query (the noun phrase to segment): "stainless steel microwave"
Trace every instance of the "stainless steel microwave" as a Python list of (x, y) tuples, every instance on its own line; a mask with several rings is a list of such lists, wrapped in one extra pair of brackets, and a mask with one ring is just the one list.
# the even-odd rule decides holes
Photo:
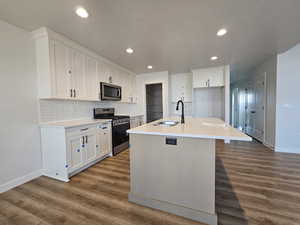
[(114, 85), (109, 83), (101, 82), (100, 85), (100, 96), (101, 100), (114, 101), (120, 101), (122, 97), (122, 90), (121, 86)]

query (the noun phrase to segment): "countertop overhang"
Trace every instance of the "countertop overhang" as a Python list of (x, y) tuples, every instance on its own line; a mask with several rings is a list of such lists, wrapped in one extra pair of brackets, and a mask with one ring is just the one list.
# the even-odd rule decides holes
[(252, 138), (227, 124), (223, 121), (217, 118), (185, 118), (185, 123), (183, 124), (180, 123), (175, 126), (155, 126), (158, 122), (163, 121), (180, 121), (180, 117), (173, 117), (169, 118), (166, 118), (143, 125), (133, 129), (126, 131), (130, 134), (138, 134), (155, 135), (175, 137), (199, 138), (208, 139), (234, 140), (243, 141), (251, 141)]

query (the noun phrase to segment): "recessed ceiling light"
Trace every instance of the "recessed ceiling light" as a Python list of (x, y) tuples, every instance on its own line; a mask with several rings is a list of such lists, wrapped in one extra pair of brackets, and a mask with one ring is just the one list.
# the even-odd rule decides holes
[(85, 9), (81, 7), (80, 7), (76, 9), (76, 13), (79, 17), (83, 18), (87, 18), (89, 15), (86, 9)]
[(223, 28), (224, 29), (220, 29), (217, 33), (218, 36), (224, 36), (227, 32), (227, 30)]
[(218, 57), (216, 56), (214, 56), (210, 58), (212, 59), (210, 60), (214, 61), (218, 59)]
[(153, 69), (153, 66), (152, 65), (148, 65), (147, 68), (149, 69)]
[(127, 48), (126, 51), (128, 54), (131, 54), (135, 51), (131, 48)]

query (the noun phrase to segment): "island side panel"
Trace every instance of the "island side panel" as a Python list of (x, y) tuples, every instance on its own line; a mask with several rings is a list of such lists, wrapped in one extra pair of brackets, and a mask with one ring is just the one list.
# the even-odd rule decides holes
[(166, 137), (164, 136), (137, 134), (130, 134), (130, 157), (131, 187), (130, 196), (138, 196), (144, 199), (156, 200), (191, 209), (215, 216), (215, 139), (205, 139), (177, 137), (177, 145), (166, 145)]

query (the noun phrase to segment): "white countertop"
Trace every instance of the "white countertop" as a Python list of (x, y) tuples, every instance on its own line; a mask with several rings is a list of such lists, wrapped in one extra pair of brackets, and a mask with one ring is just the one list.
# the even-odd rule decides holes
[(153, 126), (160, 121), (172, 120), (173, 121), (180, 121), (180, 117), (172, 117), (170, 118), (165, 118), (161, 120), (146, 124), (133, 129), (126, 131), (131, 134), (141, 134), (156, 135), (169, 136), (184, 137), (199, 138), (216, 139), (231, 140), (250, 141), (253, 139), (240, 131), (226, 124), (222, 120), (215, 118), (185, 118), (185, 124), (179, 124), (175, 126)]
[(52, 122), (42, 123), (41, 122), (40, 127), (52, 127), (65, 128), (69, 128), (81, 126), (90, 125), (107, 122), (109, 122), (112, 120), (108, 119), (77, 119), (79, 120), (74, 120), (62, 121)]

